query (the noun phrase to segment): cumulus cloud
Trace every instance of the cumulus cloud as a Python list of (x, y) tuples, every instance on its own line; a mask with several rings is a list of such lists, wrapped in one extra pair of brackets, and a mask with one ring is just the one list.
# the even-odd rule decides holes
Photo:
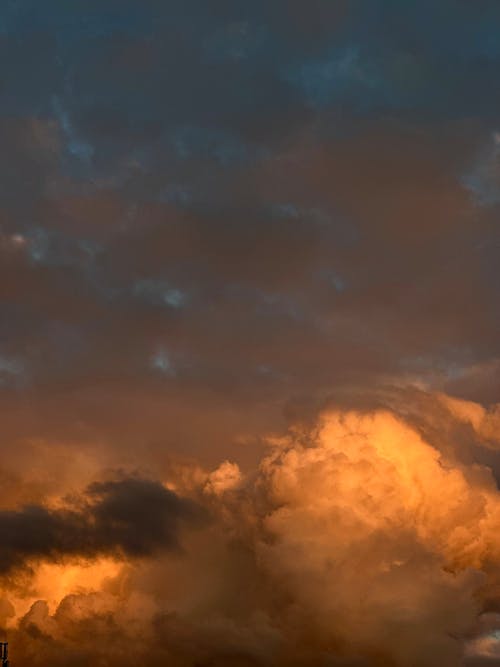
[(225, 492), (225, 491), (233, 489), (241, 483), (242, 479), (242, 475), (239, 466), (236, 464), (225, 460), (220, 466), (209, 475), (204, 489), (217, 495)]
[(470, 425), (474, 430), (476, 435), (480, 438), (482, 443), (489, 447), (496, 448), (500, 447), (500, 404), (497, 404), (488, 409), (477, 403), (458, 399), (444, 395), (440, 397), (441, 401), (457, 420)]
[[(497, 615), (490, 610), (500, 603), (500, 496), (490, 468), (452, 457), (453, 441), (438, 447), (423, 436), (424, 412), (419, 425), (403, 411), (403, 396), (398, 408), (327, 408), (313, 422), (297, 424), (283, 437), (270, 439), (268, 452), (254, 470), (245, 475), (228, 460), (212, 472), (189, 466), (171, 467), (169, 484), (208, 508), (213, 520), (190, 527), (201, 511), (163, 486), (137, 479), (95, 484), (88, 489), (83, 510), (37, 510), (37, 532), (24, 530), (35, 516), (30, 510), (2, 514), (0, 525), (17, 524), (19, 538), (13, 542), (23, 556), (53, 560), (55, 556), (112, 554), (127, 559), (106, 579), (99, 579), (97, 586), (68, 590), (52, 610), (41, 600), (14, 623), (8, 601), (3, 605), (15, 649), (35, 666), (48, 660), (60, 665), (70, 658), (84, 665), (93, 653), (110, 665), (135, 663), (186, 665), (389, 665), (396, 667), (459, 666), (478, 657), (498, 654)], [(183, 551), (174, 560), (161, 554), (177, 544), (177, 530), (184, 520)], [(427, 398), (454, 405), (454, 399), (440, 395)], [(446, 421), (442, 437), (454, 439)], [(469, 404), (467, 409), (479, 411), (481, 406)], [(461, 413), (451, 416), (460, 425)], [(436, 412), (427, 417), (434, 425)]]
[(264, 486), (274, 508), (264, 519), (263, 527), (268, 536), (259, 546), (258, 555), (295, 602), (289, 611), (298, 615), (297, 625), (311, 628), (324, 647), (337, 643), (373, 656), (381, 652), (390, 664), (417, 665), (459, 664), (461, 647), (456, 637), (465, 632), (479, 610), (473, 592), (483, 583), (481, 571), (490, 560), (498, 561), (497, 533), (500, 519), (500, 500), (494, 483), (487, 471), (450, 466), (435, 448), (426, 443), (414, 429), (388, 412), (367, 413), (348, 412), (323, 415), (317, 430), (304, 444), (292, 437), (261, 464)]

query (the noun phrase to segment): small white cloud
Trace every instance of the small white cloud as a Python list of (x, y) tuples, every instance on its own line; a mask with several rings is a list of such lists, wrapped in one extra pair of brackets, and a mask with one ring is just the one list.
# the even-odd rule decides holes
[(346, 284), (344, 279), (336, 272), (329, 272), (327, 275), (327, 279), (331, 286), (338, 292), (344, 292), (346, 288)]
[(331, 103), (336, 97), (350, 91), (360, 91), (373, 90), (382, 85), (382, 81), (376, 68), (370, 60), (363, 58), (359, 47), (349, 47), (348, 49), (336, 50), (325, 59), (307, 62), (289, 74), (289, 80), (303, 90), (312, 106), (320, 106)]
[(24, 367), (22, 363), (18, 360), (13, 358), (4, 357), (0, 357), (0, 373), (15, 375), (22, 373)]
[(192, 195), (189, 189), (185, 186), (173, 183), (167, 186), (165, 189), (160, 195), (159, 199), (163, 202), (181, 206), (188, 205), (192, 199)]
[(174, 367), (168, 354), (165, 349), (161, 348), (150, 358), (150, 365), (152, 369), (165, 375), (171, 376), (175, 376), (176, 372)]
[(25, 370), (25, 366), (23, 362), (17, 358), (5, 356), (0, 356), (0, 386), (21, 386), (26, 382)]
[(462, 179), (462, 183), (472, 194), (479, 205), (484, 206), (493, 206), (500, 203), (500, 132), (496, 131), (492, 133), (489, 143), (478, 157), (475, 163), (469, 171)]
[(173, 307), (178, 308), (182, 306), (185, 301), (185, 297), (184, 293), (177, 289), (168, 289), (163, 296), (164, 302)]
[(93, 156), (94, 152), (94, 147), (88, 142), (79, 137), (68, 112), (64, 107), (58, 97), (53, 97), (53, 107), (62, 132), (66, 140), (66, 147), (69, 153), (76, 157), (83, 162), (89, 162)]
[(137, 281), (133, 288), (133, 293), (138, 297), (143, 299), (153, 305), (165, 305), (174, 308), (180, 308), (186, 303), (186, 294), (178, 288), (172, 287), (167, 283), (163, 281), (158, 281), (147, 279)]
[(294, 204), (290, 203), (282, 203), (271, 206), (272, 213), (276, 216), (282, 218), (298, 218), (300, 214), (299, 210)]
[(32, 259), (36, 262), (42, 262), (47, 260), (50, 246), (50, 242), (48, 234), (42, 229), (36, 229), (31, 236), (29, 246), (29, 253)]

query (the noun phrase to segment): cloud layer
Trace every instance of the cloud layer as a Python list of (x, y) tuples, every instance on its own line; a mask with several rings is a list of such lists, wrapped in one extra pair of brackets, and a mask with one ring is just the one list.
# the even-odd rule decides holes
[[(169, 480), (190, 502), (155, 483), (133, 478), (93, 485), (86, 492), (80, 509), (28, 509), (1, 513), (2, 533), (12, 530), (11, 550), (3, 556), (3, 573), (25, 559), (35, 570), (43, 562), (94, 562), (96, 557), (111, 556), (117, 564), (107, 577), (83, 580), (50, 608), (41, 600), (34, 602), (30, 610), (18, 619), (8, 605), (4, 612), (18, 659), (35, 664), (87, 664), (93, 653), (108, 664), (133, 664), (138, 660), (148, 664), (197, 665), (332, 665), (457, 666), (495, 658), (500, 627), (496, 614), (500, 607), (500, 499), (492, 471), (487, 466), (464, 462), (460, 441), (471, 426), (463, 420), (464, 410), (482, 412), (480, 404), (460, 404), (446, 396), (420, 396), (444, 407), (414, 418), (418, 395), (412, 396), (413, 416), (405, 416), (405, 397), (393, 394), (400, 407), (369, 409), (325, 408), (308, 426), (298, 421), (286, 436), (272, 440), (267, 453), (253, 472), (243, 475), (235, 464), (226, 462), (210, 473), (190, 463), (170, 468)], [(478, 421), (471, 434), (478, 447), (486, 447)], [(434, 431), (438, 414), (442, 425), (439, 445), (428, 434)], [(182, 552), (176, 551), (178, 527), (182, 527)]]
[(171, 665), (175, 667), (383, 665), (409, 667), (495, 664), (499, 651), (498, 525), (500, 360), (499, 100), (498, 89), (500, 9), (494, 0), (406, 0), (253, 0), (168, 0), (5, 1), (0, 8), (0, 536), (0, 617), (16, 665)]

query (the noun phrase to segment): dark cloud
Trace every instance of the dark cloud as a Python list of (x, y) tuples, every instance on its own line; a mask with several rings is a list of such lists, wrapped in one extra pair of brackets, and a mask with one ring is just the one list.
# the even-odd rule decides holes
[(161, 550), (173, 550), (179, 548), (178, 533), (183, 524), (201, 520), (202, 512), (191, 501), (180, 498), (157, 482), (137, 478), (94, 483), (88, 487), (85, 496), (79, 499), (80, 509), (51, 509), (41, 506), (28, 506), (18, 510), (4, 510), (0, 512), (0, 527), (3, 537), (0, 559), (0, 574), (5, 575), (34, 561), (58, 561), (70, 557), (92, 558), (101, 555), (111, 555), (134, 558), (151, 556)]
[[(470, 528), (469, 516), (488, 525), (500, 474), (495, 405), (499, 401), (500, 183), (498, 2), (456, 0), (272, 0), (85, 0), (5, 0), (0, 9), (0, 406), (2, 421), (0, 572), (7, 583), (0, 600), (0, 623), (8, 626), (19, 664), (89, 665), (93, 650), (81, 637), (95, 637), (97, 652), (105, 663), (217, 667), (225, 665), (454, 665), (462, 661), (464, 647), (477, 646), (471, 664), (497, 649), (496, 626), (473, 626), (478, 613), (498, 610), (496, 564), (472, 561), (470, 579), (442, 571), (442, 550), (422, 546), (422, 537), (392, 528), (360, 542), (344, 561), (349, 586), (335, 576), (342, 569), (320, 537), (350, 518), (351, 507), (371, 508), (378, 495), (345, 497), (342, 512), (323, 515), (317, 532), (309, 505), (293, 506), (312, 478), (328, 486), (315, 467), (277, 511), (267, 478), (269, 434), (302, 433), (291, 448), (309, 471), (304, 442), (316, 453), (313, 432), (324, 409), (356, 412), (355, 421), (381, 410), (397, 416), (409, 428), (402, 453), (419, 437), (455, 471), (440, 481), (454, 498), (452, 478), (484, 481), (489, 503), (479, 494), (440, 531), (455, 545)], [(45, 566), (86, 561), (99, 565), (108, 557), (120, 560), (120, 573), (84, 586), (70, 583), (53, 600), (36, 578)], [(349, 628), (343, 621), (353, 593), (374, 605)], [(364, 467), (347, 467), (335, 490), (323, 493), (325, 504), (342, 495)], [(204, 513), (190, 498), (211, 509), (217, 520), (190, 531)], [(397, 625), (410, 609), (399, 602), (412, 599), (419, 618), (405, 627)], [(376, 481), (385, 464), (378, 459), (364, 464)], [(350, 453), (347, 447), (329, 469), (331, 479)], [(179, 559), (163, 559), (182, 542), (185, 549)], [(118, 468), (125, 478), (95, 484)], [(451, 631), (447, 620), (458, 608), (461, 621)], [(446, 395), (482, 403), (446, 403)], [(489, 580), (486, 596), (473, 571)], [(149, 480), (168, 480), (175, 492)], [(386, 509), (380, 504), (371, 518), (377, 521)], [(336, 548), (349, 544), (352, 526)], [(415, 580), (425, 595), (408, 589)]]

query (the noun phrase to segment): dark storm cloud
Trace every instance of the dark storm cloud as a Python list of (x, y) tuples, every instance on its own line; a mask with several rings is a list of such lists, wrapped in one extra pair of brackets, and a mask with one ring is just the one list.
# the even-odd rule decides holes
[(0, 531), (3, 536), (0, 554), (0, 574), (5, 575), (34, 561), (58, 561), (68, 557), (90, 558), (100, 555), (115, 555), (119, 557), (148, 557), (162, 550), (178, 549), (178, 533), (183, 523), (199, 522), (204, 514), (191, 502), (183, 499), (156, 482), (137, 478), (94, 483), (88, 487), (85, 496), (79, 499), (81, 507), (77, 509), (51, 509), (41, 506), (29, 506), (16, 510), (1, 510), (0, 515)]

